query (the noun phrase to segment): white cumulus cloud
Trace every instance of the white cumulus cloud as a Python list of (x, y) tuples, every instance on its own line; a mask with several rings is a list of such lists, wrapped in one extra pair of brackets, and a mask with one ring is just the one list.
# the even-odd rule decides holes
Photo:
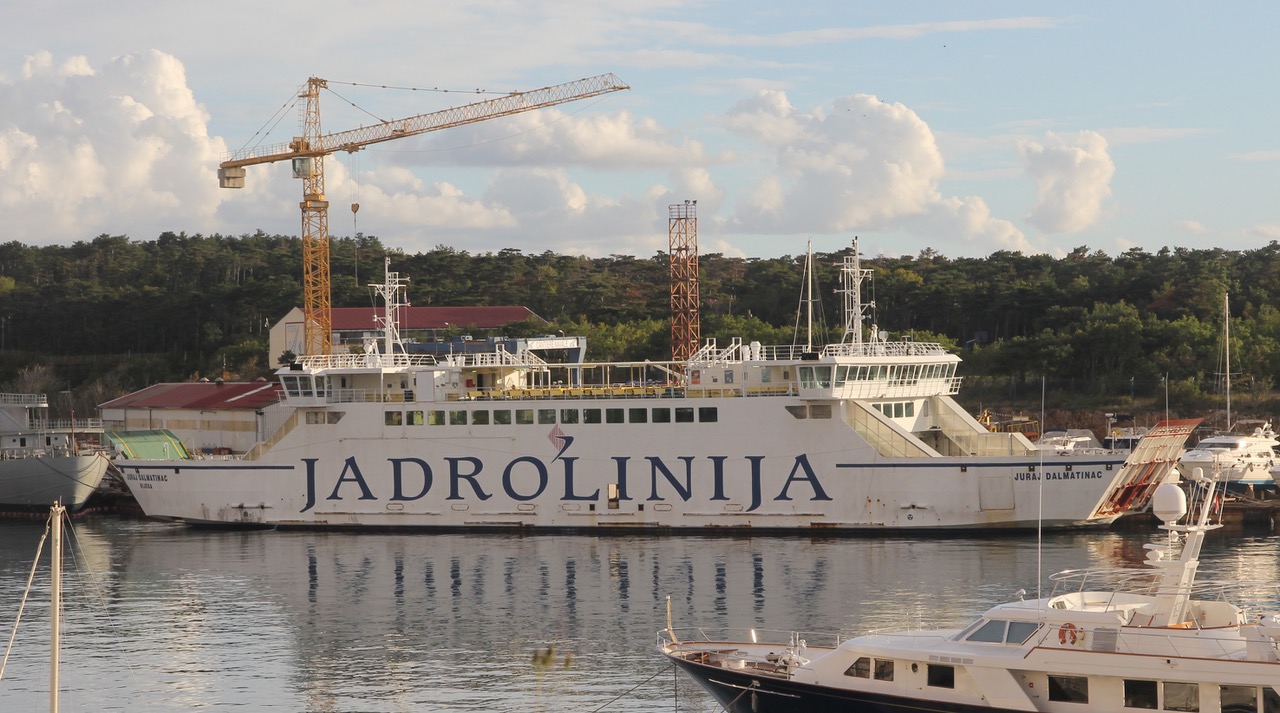
[(79, 55), (58, 63), (48, 52), (29, 57), (19, 78), (0, 83), (0, 209), (7, 211), (6, 238), (33, 244), (54, 244), (89, 239), (120, 225), (144, 232), (129, 237), (151, 240), (165, 230), (199, 230), (210, 225), (218, 203), (215, 169), (224, 143), (207, 135), (208, 115), (187, 86), (183, 65), (166, 53), (155, 51), (118, 57), (98, 68)]
[(1102, 212), (1103, 203), (1111, 196), (1110, 183), (1114, 173), (1114, 165), (1109, 154), (1107, 141), (1100, 133), (1083, 130), (1070, 137), (1048, 132), (1045, 144), (1027, 140), (1020, 142), (1018, 148), (1025, 174), (1034, 182), (1036, 189), (1036, 202), (1027, 215), (1027, 221), (1048, 233), (1074, 233), (1087, 229), (1096, 223)]

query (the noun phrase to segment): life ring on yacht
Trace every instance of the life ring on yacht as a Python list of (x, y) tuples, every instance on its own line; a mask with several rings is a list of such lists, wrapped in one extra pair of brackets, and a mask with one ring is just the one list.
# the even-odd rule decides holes
[(1061, 645), (1075, 645), (1078, 643), (1080, 636), (1078, 629), (1074, 624), (1068, 622), (1062, 625), (1059, 630), (1058, 636)]

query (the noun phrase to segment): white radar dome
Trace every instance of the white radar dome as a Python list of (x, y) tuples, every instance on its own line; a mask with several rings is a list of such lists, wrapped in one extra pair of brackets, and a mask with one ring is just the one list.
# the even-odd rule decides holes
[(1158, 487), (1153, 495), (1151, 508), (1154, 515), (1166, 524), (1175, 522), (1184, 516), (1187, 512), (1187, 503), (1186, 496), (1182, 489), (1173, 483), (1164, 483)]

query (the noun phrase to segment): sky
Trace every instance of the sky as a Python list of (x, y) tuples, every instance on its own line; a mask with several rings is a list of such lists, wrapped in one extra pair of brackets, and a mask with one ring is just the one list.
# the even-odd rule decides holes
[(475, 0), (467, 2), (221, 2), (200, 4), (130, 0), (10, 0), (0, 6), (0, 242), (64, 246), (108, 234), (153, 241), (162, 233), (299, 235), (302, 186), (284, 162), (249, 167), (244, 189), (219, 189), (216, 168), (230, 150), (288, 141), (302, 130), (299, 91), (313, 75), (330, 81), (320, 98), (322, 131), (335, 132), (611, 72), (630, 90), (388, 142), (324, 160), (331, 235), (376, 235), (387, 246), (417, 254), (442, 245), (476, 254), (514, 248), (529, 253), (651, 256), (668, 248), (668, 206), (696, 200), (699, 252), (759, 258), (839, 250), (858, 236), (864, 254), (982, 256), (1003, 250), (1061, 256), (1079, 247), (1111, 254), (1168, 247), (1256, 249), (1280, 237), (1280, 202), (1273, 199), (1280, 162), (1280, 94), (1272, 84), (1280, 3), (1104, 2), (759, 2), (755, 0)]

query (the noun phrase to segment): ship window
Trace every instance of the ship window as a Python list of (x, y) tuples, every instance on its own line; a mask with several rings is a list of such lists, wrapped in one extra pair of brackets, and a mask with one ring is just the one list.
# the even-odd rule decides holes
[(1076, 676), (1048, 675), (1048, 683), (1049, 701), (1088, 703), (1088, 678)]
[(1280, 713), (1280, 696), (1272, 686), (1263, 687), (1262, 693), (1263, 703), (1263, 709), (1264, 713)]
[(803, 419), (807, 418), (807, 408), (803, 405), (789, 405), (784, 408), (795, 418), (798, 419)]
[(464, 410), (451, 410), (449, 413), (449, 425), (467, 425), (467, 412)]
[(1164, 710), (1191, 713), (1196, 713), (1200, 710), (1199, 703), (1199, 683), (1165, 682), (1163, 686), (1164, 698)]
[(1003, 643), (1005, 639), (1005, 629), (1008, 622), (1004, 620), (991, 620), (983, 625), (967, 638), (968, 641), (975, 642), (984, 642)]
[(871, 658), (863, 656), (858, 658), (844, 673), (847, 676), (862, 678), (870, 678), (870, 670)]
[(1017, 645), (1024, 644), (1040, 627), (1039, 622), (1018, 622), (1014, 621), (1009, 623), (1006, 639), (1006, 643)]
[(647, 422), (648, 411), (644, 408), (630, 408), (628, 411), (628, 419), (630, 423), (643, 423)]
[(690, 423), (694, 422), (694, 409), (690, 407), (679, 407), (675, 409), (675, 421), (678, 423)]
[(698, 416), (699, 422), (708, 423), (718, 422), (718, 407), (698, 407)]
[(902, 418), (904, 415), (904, 403), (898, 402), (893, 404), (893, 418)]
[(832, 409), (830, 404), (812, 404), (809, 408), (809, 417), (813, 419), (830, 419), (832, 416)]
[(565, 424), (575, 424), (579, 422), (579, 411), (576, 409), (560, 409), (560, 423)]
[(1157, 681), (1124, 679), (1124, 706), (1129, 708), (1146, 709), (1158, 709)]
[(320, 411), (307, 411), (305, 414), (306, 423), (310, 425), (313, 424), (322, 424), (325, 422), (324, 417), (324, 412)]
[(335, 412), (331, 411), (326, 414), (328, 424), (334, 424), (338, 423), (345, 414), (345, 412)]
[(409, 425), (418, 425), (416, 426), (424, 425), (424, 418), (423, 411), (417, 410), (407, 412), (407, 421)]
[(652, 423), (671, 423), (671, 412), (669, 408), (654, 408), (652, 411)]
[(597, 408), (593, 408), (591, 409), (585, 409), (582, 411), (583, 423), (592, 424), (598, 424), (602, 422), (601, 419), (602, 418), (601, 409)]
[(955, 688), (955, 674), (954, 667), (947, 665), (928, 664), (927, 669), (927, 684), (934, 687), (951, 688)]
[(621, 408), (606, 408), (605, 413), (606, 423), (624, 423), (624, 410)]
[(529, 425), (534, 423), (533, 412), (531, 409), (517, 409), (515, 412), (515, 423), (521, 425)]
[(556, 423), (556, 409), (537, 409), (537, 420), (538, 424), (547, 425)]
[(486, 410), (479, 410), (472, 412), (472, 425), (488, 425), (490, 421), (490, 413)]
[(385, 425), (392, 426), (398, 426), (403, 424), (403, 414), (399, 411), (386, 411), (384, 414)]
[(904, 406), (904, 415), (907, 417), (914, 417), (915, 413), (914, 402), (907, 402)]
[(1252, 686), (1220, 685), (1220, 710), (1224, 713), (1256, 713), (1258, 709), (1257, 704), (1257, 688)]
[(510, 425), (512, 422), (511, 411), (503, 409), (504, 410), (495, 410), (493, 413), (493, 422), (497, 425)]
[(874, 676), (875, 680), (890, 681), (894, 680), (894, 660), (875, 659)]
[(801, 384), (801, 388), (814, 388), (815, 384), (814, 377), (814, 371), (813, 367), (799, 367), (798, 371)]
[(832, 382), (832, 366), (820, 366), (815, 368), (816, 381), (819, 388), (831, 388)]
[(441, 410), (433, 410), (427, 412), (428, 420), (428, 425), (445, 425), (445, 412)]

